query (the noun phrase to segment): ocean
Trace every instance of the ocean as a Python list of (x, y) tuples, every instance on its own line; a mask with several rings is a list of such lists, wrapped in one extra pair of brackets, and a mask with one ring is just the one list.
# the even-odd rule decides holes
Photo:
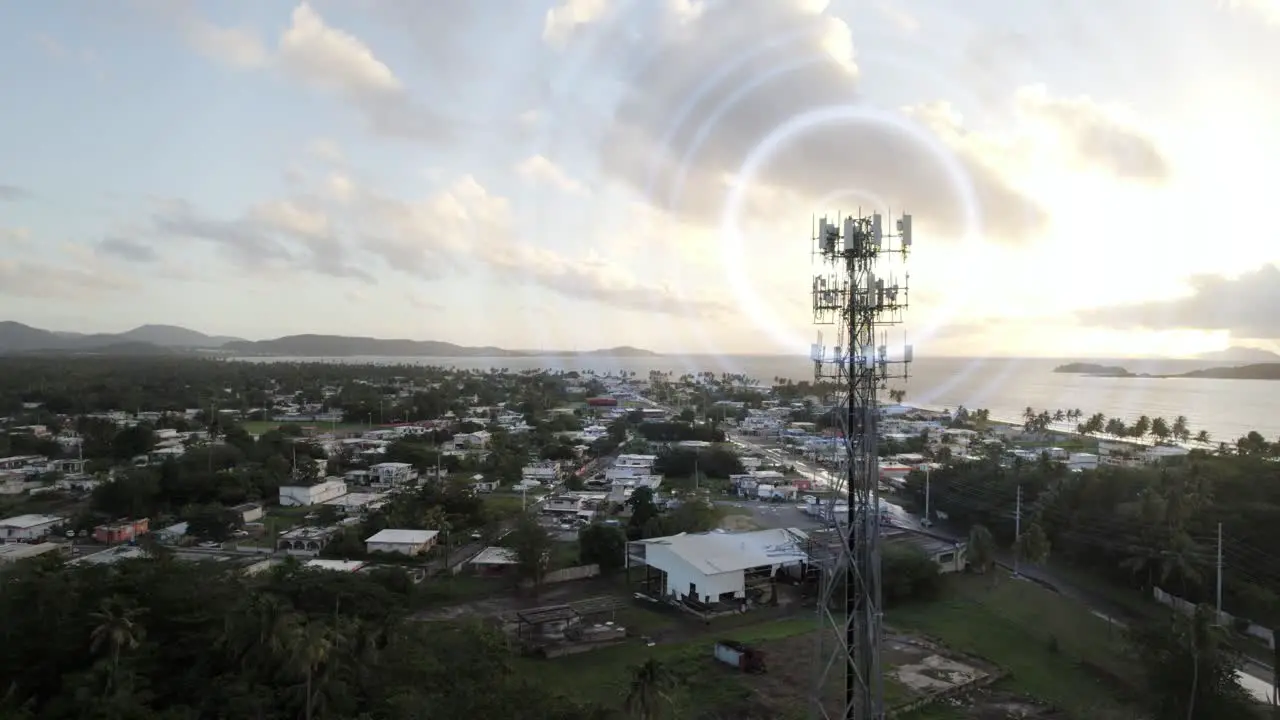
[[(1079, 409), (1087, 416), (1098, 412), (1130, 422), (1142, 414), (1171, 420), (1185, 414), (1192, 432), (1207, 431), (1215, 442), (1231, 441), (1255, 429), (1271, 440), (1280, 436), (1280, 381), (1203, 379), (1106, 378), (1054, 373), (1053, 368), (1071, 360), (1037, 359), (919, 358), (910, 367), (910, 378), (889, 383), (906, 391), (906, 403), (927, 408), (988, 408), (993, 419), (1021, 422), (1022, 411), (1029, 406), (1038, 410)], [(744, 374), (768, 386), (776, 376), (796, 381), (813, 379), (813, 364), (802, 356), (701, 355), (683, 356), (666, 355), (652, 358), (574, 357), (423, 358), (355, 357), (336, 359), (298, 358), (255, 358), (259, 361), (325, 361), (352, 363), (436, 365), (470, 369), (507, 368), (513, 370), (535, 369), (590, 370), (600, 373), (631, 371), (643, 379), (651, 369), (678, 374), (704, 372)], [(1121, 366), (1135, 373), (1172, 374), (1233, 363), (1186, 360), (1089, 360), (1088, 362)]]

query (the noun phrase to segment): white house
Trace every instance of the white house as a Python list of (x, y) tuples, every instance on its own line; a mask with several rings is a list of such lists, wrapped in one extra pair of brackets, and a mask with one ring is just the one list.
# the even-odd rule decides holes
[(775, 528), (750, 532), (736, 533), (715, 532), (679, 535), (638, 541), (628, 543), (627, 560), (628, 567), (646, 567), (662, 575), (656, 582), (655, 593), (667, 599), (691, 601), (706, 604), (729, 603), (746, 598), (749, 578), (772, 578), (779, 569), (807, 561), (807, 534), (797, 529)]
[(385, 462), (369, 466), (369, 479), (372, 484), (391, 486), (407, 484), (417, 479), (418, 474), (411, 464), (396, 462)]
[(521, 475), (523, 481), (527, 482), (535, 482), (546, 485), (553, 485), (560, 479), (560, 467), (558, 463), (552, 462), (540, 462), (524, 466)]
[(1098, 455), (1090, 453), (1071, 453), (1067, 460), (1068, 468), (1072, 470), (1088, 470), (1097, 469), (1100, 463), (1100, 459)]
[(280, 486), (279, 491), (279, 504), (286, 507), (307, 506), (325, 503), (347, 494), (347, 486), (341, 479), (331, 478), (310, 486)]
[(0, 520), (0, 540), (9, 541), (20, 541), (36, 539), (47, 536), (55, 526), (63, 522), (63, 518), (54, 516), (37, 514), (25, 514)]
[(439, 532), (428, 530), (385, 529), (366, 539), (366, 548), (369, 553), (380, 552), (397, 553), (411, 556), (423, 554), (429, 550), (435, 545)]
[(463, 433), (454, 436), (452, 441), (455, 449), (462, 450), (471, 450), (487, 448), (491, 438), (491, 434), (487, 431), (482, 430), (471, 433)]

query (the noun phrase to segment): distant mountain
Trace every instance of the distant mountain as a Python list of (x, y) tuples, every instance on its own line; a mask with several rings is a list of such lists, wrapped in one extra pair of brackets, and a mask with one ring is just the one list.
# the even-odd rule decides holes
[(142, 346), (167, 349), (215, 349), (236, 338), (214, 337), (176, 326), (146, 325), (119, 334), (107, 333), (88, 334), (69, 332), (54, 332), (11, 321), (0, 321), (0, 354), (43, 352), (90, 352), (112, 354), (138, 354), (144, 351)]
[(621, 346), (612, 348), (589, 351), (570, 353), (571, 355), (592, 356), (615, 357), (660, 357), (660, 354), (649, 350), (628, 346)]
[(1223, 350), (1202, 353), (1196, 356), (1197, 359), (1227, 362), (1239, 362), (1264, 363), (1280, 361), (1280, 354), (1263, 349), (1248, 347), (1230, 347)]
[(1224, 379), (1267, 380), (1280, 380), (1280, 361), (1271, 363), (1262, 363), (1239, 366), (1210, 368), (1181, 374), (1172, 377), (1193, 378)]
[(186, 351), (216, 351), (221, 354), (286, 357), (343, 357), (366, 356), (391, 357), (548, 357), (555, 356), (658, 357), (655, 352), (627, 346), (584, 352), (563, 352), (515, 351), (491, 346), (473, 347), (444, 342), (327, 335), (296, 335), (261, 341), (249, 341), (237, 338), (211, 336), (182, 327), (165, 325), (146, 325), (118, 334), (87, 334), (49, 331), (12, 321), (0, 321), (0, 354), (81, 354), (150, 355)]
[(537, 357), (586, 355), (617, 357), (652, 357), (658, 355), (649, 351), (632, 347), (623, 347), (585, 352), (546, 352), (509, 350), (492, 346), (463, 346), (446, 342), (307, 334), (260, 341), (235, 341), (224, 344), (221, 348), (228, 352), (245, 355), (284, 357), (345, 357), (364, 356), (387, 357)]
[(61, 349), (68, 347), (78, 338), (65, 338), (51, 332), (11, 321), (0, 321), (0, 352), (26, 352), (34, 350)]
[(240, 338), (221, 336), (211, 336), (182, 327), (166, 325), (147, 324), (113, 336), (122, 341), (147, 343), (163, 347), (178, 348), (218, 348), (230, 342), (245, 342)]

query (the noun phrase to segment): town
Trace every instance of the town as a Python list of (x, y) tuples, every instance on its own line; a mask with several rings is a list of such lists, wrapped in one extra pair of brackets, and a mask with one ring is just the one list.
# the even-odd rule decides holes
[[(150, 646), (183, 630), (163, 623), (156, 614), (188, 611), (172, 589), (152, 598), (159, 582), (202, 589), (225, 612), (252, 613), (245, 597), (291, 598), (305, 648), (307, 628), (322, 628), (326, 659), (277, 669), (310, 680), (323, 670), (322, 696), (304, 698), (309, 717), (340, 717), (384, 690), (343, 659), (356, 635), (378, 637), (396, 653), (473, 652), (477, 666), (519, 664), (486, 705), (457, 705), (515, 717), (576, 717), (593, 711), (685, 717), (799, 717), (805, 714), (818, 589), (848, 515), (842, 475), (846, 450), (830, 386), (709, 374), (464, 371), (437, 367), (259, 363), (185, 359), (0, 359), (0, 539), (0, 562), (16, 583), (4, 599), (10, 638), (36, 655), (10, 653), (18, 704), (49, 700), (46, 666), (89, 675), (77, 682), (141, 703), (118, 675), (131, 654), (180, 663), (191, 649)], [(1219, 617), (1232, 617), (1219, 646), (1194, 652), (1232, 688), (1205, 699), (1205, 707), (1249, 709), (1271, 689), (1277, 570), (1262, 551), (1268, 541), (1233, 502), (1229, 477), (1208, 493), (1206, 471), (1265, 461), (1276, 449), (1258, 437), (1219, 453), (1049, 430), (1032, 411), (1023, 425), (993, 422), (983, 410), (930, 411), (912, 407), (896, 392), (880, 409), (883, 572), (890, 629), (886, 693), (903, 717), (999, 717), (997, 709), (1016, 706), (1022, 717), (1135, 717), (1133, 708), (1181, 687), (1169, 668), (1132, 662), (1130, 625), (1169, 622), (1160, 609), (1212, 602), (1211, 524), (1231, 523), (1231, 534), (1217, 546)], [(75, 605), (31, 605), (53, 568), (79, 576)], [(45, 611), (58, 613), (57, 627), (92, 629), (40, 651)], [(1178, 635), (1141, 636), (1150, 657), (1179, 657)], [(435, 680), (404, 680), (440, 702), (456, 688)], [(258, 699), (250, 707), (296, 716), (296, 699)], [(385, 638), (391, 614), (414, 642), (405, 650)], [(159, 685), (138, 659), (128, 682)], [(251, 690), (238, 690), (216, 701), (250, 703)], [(364, 626), (333, 625), (347, 608)], [(1182, 547), (1180, 567), (1159, 549)], [(84, 657), (52, 656), (83, 644)], [(445, 628), (472, 635), (443, 642)], [(242, 662), (244, 648), (218, 662)], [(231, 712), (209, 704), (195, 713)]]

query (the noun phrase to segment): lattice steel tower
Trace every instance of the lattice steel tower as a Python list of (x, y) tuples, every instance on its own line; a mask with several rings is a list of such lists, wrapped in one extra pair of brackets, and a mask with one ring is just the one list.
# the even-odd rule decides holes
[[(885, 232), (880, 214), (863, 217), (849, 216), (833, 224), (822, 217), (813, 240), (815, 257), (825, 266), (813, 279), (812, 300), (815, 325), (835, 325), (839, 331), (833, 348), (824, 347), (821, 332), (811, 353), (819, 386), (834, 386), (836, 423), (843, 440), (835, 444), (834, 494), (825, 507), (833, 535), (823, 551), (814, 550), (821, 577), (818, 607), (817, 671), (812, 695), (815, 717), (854, 720), (883, 720), (885, 713), (880, 655), (882, 617), (880, 563), (881, 513), (877, 445), (878, 393), (893, 378), (905, 379), (912, 356), (910, 345), (898, 356), (890, 358), (884, 329), (901, 323), (908, 299), (907, 276), (900, 283), (891, 276), (881, 279), (875, 272), (881, 262), (896, 254), (904, 261), (912, 242), (910, 214), (896, 221), (895, 233)], [(840, 498), (848, 493), (843, 508)]]

